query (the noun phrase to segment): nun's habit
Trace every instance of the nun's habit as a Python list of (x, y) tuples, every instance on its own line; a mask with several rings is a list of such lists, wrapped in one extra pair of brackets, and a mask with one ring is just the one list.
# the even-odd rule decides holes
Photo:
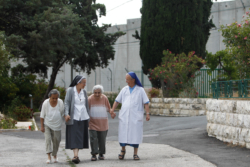
[(149, 100), (138, 78), (134, 72), (130, 72), (128, 73), (135, 81), (136, 85), (132, 88), (128, 86), (126, 86), (121, 90), (119, 94), (116, 98), (116, 102), (121, 103), (122, 103), (122, 107), (120, 111), (119, 112), (119, 139), (118, 139), (121, 146), (124, 146), (129, 145), (133, 147), (138, 148), (139, 144), (142, 143), (143, 137), (143, 126), (144, 108), (144, 104), (150, 103), (149, 102)]
[(89, 112), (88, 99), (87, 94), (85, 90), (81, 89), (80, 93), (77, 92), (76, 85), (86, 78), (82, 76), (77, 75), (74, 79), (67, 90), (65, 99), (64, 104), (65, 102), (65, 116), (70, 115), (70, 119), (66, 124), (66, 143), (65, 148), (68, 149), (78, 149), (89, 148), (88, 135), (88, 128)]

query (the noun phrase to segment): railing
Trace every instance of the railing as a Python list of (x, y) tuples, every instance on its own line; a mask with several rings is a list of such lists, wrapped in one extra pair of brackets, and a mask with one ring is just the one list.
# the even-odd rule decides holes
[(242, 79), (244, 80), (239, 80), (221, 81), (214, 82), (211, 84), (212, 90), (213, 99), (214, 98), (250, 98), (250, 79)]
[(216, 78), (220, 75), (224, 74), (224, 70), (220, 69), (216, 69), (210, 73), (212, 74), (210, 75), (208, 75), (208, 71), (211, 69), (200, 69), (200, 71), (197, 71), (195, 74), (196, 78), (195, 79), (194, 86), (198, 92), (199, 94), (197, 95), (201, 98), (205, 98), (210, 97), (210, 96), (212, 93), (211, 85), (212, 81), (214, 81), (218, 79)]

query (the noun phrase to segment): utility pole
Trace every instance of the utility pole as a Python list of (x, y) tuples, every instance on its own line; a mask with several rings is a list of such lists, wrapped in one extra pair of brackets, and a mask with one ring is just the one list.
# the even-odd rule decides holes
[(96, 84), (96, 70), (94, 70), (95, 74), (95, 86)]
[(111, 93), (112, 91), (112, 72), (110, 68), (107, 68), (110, 70), (111, 74)]

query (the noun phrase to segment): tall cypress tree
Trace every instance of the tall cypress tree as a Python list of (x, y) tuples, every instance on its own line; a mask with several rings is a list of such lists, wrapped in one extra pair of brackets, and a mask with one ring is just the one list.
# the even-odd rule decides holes
[[(153, 68), (160, 64), (163, 56), (163, 51), (168, 49), (174, 53), (177, 54), (184, 52), (186, 54), (191, 51), (195, 51), (198, 56), (205, 58), (206, 52), (206, 44), (210, 35), (209, 31), (214, 25), (211, 19), (209, 21), (210, 12), (212, 4), (212, 0), (153, 0), (143, 0), (143, 6), (141, 10), (142, 15), (141, 28), (141, 34), (140, 38), (137, 31), (135, 37), (140, 39), (140, 56), (143, 62), (143, 67), (142, 67), (144, 74), (148, 74), (148, 69)], [(159, 83), (153, 82), (153, 86), (160, 86)], [(202, 66), (200, 63), (200, 67)]]

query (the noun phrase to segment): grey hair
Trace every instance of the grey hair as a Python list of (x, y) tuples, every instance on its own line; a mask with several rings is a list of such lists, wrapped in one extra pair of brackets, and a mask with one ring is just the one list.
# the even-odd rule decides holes
[(92, 92), (93, 94), (95, 90), (100, 89), (102, 94), (104, 91), (104, 89), (102, 85), (95, 85), (92, 90)]
[(57, 89), (53, 89), (49, 92), (48, 97), (51, 97), (52, 94), (57, 94), (58, 96), (59, 97), (60, 97), (60, 93)]

